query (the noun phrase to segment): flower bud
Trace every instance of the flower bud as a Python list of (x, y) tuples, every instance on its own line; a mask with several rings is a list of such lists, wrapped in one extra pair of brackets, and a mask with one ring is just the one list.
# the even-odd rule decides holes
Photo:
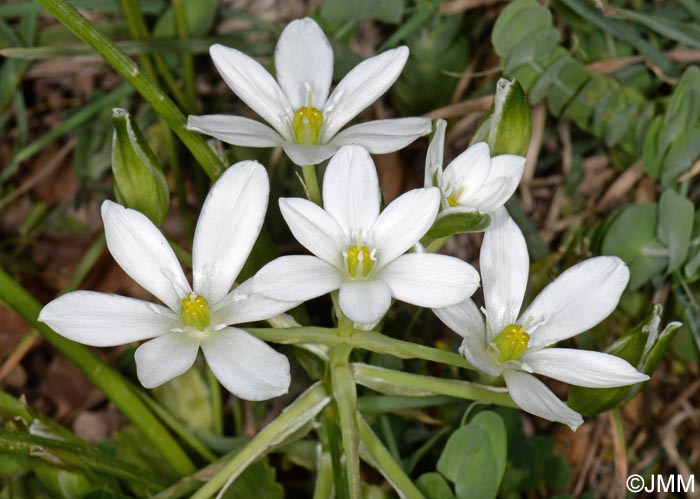
[[(663, 307), (659, 304), (654, 304), (651, 312), (644, 321), (635, 327), (608, 347), (605, 352), (627, 360), (641, 372), (650, 375), (654, 372), (664, 354), (669, 347), (676, 332), (682, 324), (678, 322), (671, 322), (659, 333), (660, 324)], [(591, 416), (621, 406), (636, 395), (641, 389), (644, 383), (639, 383), (635, 385), (612, 388), (589, 388), (574, 386), (570, 388), (567, 402), (571, 408), (585, 416)]]
[(112, 158), (112, 166), (115, 196), (119, 202), (125, 206), (143, 212), (155, 225), (160, 225), (164, 219), (169, 205), (169, 192), (165, 177), (160, 165), (142, 133), (129, 113), (125, 109), (115, 108), (113, 112), (113, 122), (114, 128)]
[(503, 154), (513, 154), (523, 156), (527, 154), (531, 133), (531, 127), (530, 108), (521, 85), (516, 80), (510, 81), (502, 77), (497, 84), (497, 88), (493, 103), (482, 120), (473, 137), (470, 144), (481, 142), (488, 142), (492, 157)]

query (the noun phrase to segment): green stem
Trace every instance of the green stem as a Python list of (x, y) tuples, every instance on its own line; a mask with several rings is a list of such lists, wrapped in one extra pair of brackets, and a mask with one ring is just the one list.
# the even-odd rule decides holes
[(215, 434), (220, 436), (223, 435), (223, 418), (224, 412), (223, 412), (221, 388), (219, 382), (210, 367), (206, 364), (205, 370), (207, 385), (209, 391), (210, 401), (212, 408), (214, 428), (213, 429)]
[(358, 348), (378, 353), (391, 355), (399, 358), (406, 359), (416, 358), (445, 364), (468, 369), (473, 369), (461, 355), (435, 348), (395, 339), (374, 331), (354, 331), (351, 336), (343, 338), (333, 334), (333, 329), (317, 327), (291, 327), (289, 328), (246, 328), (247, 332), (265, 341), (283, 344), (319, 344), (331, 346), (345, 344)]
[[(140, 9), (139, 1), (133, 0), (120, 0), (120, 6), (128, 28), (132, 38), (139, 41), (148, 41), (151, 37)], [(157, 53), (152, 54), (161, 76), (165, 82), (176, 101), (182, 107), (186, 107), (185, 97), (161, 54)], [(156, 73), (150, 60), (147, 55), (141, 55), (139, 58), (149, 77), (157, 81)]]
[(351, 499), (358, 499), (360, 495), (359, 435), (356, 421), (357, 407), (357, 401), (356, 386), (349, 363), (349, 358), (352, 348), (346, 345), (340, 345), (333, 348), (330, 353), (330, 368), (334, 399), (338, 408), (343, 446), (345, 457), (344, 461), (349, 495)]
[(411, 479), (407, 476), (403, 470), (373, 431), (365, 419), (358, 412), (357, 421), (361, 443), (361, 452), (364, 460), (377, 469), (389, 482), (400, 497), (410, 499), (424, 499), (423, 495), (416, 487)]
[(321, 193), (316, 173), (316, 165), (306, 165), (302, 167), (302, 173), (304, 180), (305, 187), (308, 199), (320, 206), (323, 205)]
[(191, 496), (191, 499), (207, 499), (213, 496), (222, 486), (225, 490), (250, 464), (263, 455), (271, 448), (281, 442), (315, 417), (331, 399), (320, 383), (316, 383), (300, 396), (290, 405), (273, 421), (262, 430), (239, 452), (218, 471), (214, 475), (209, 477), (207, 483)]
[[(185, 84), (185, 90), (186, 110), (190, 113), (196, 113), (196, 87), (193, 57), (191, 52), (182, 52), (182, 66)], [(184, 0), (172, 0), (172, 4), (174, 12), (178, 37), (183, 40), (187, 40), (189, 36)]]
[(208, 145), (202, 136), (191, 132), (186, 129), (186, 119), (180, 110), (157, 85), (153, 80), (143, 73), (135, 62), (103, 35), (73, 7), (64, 0), (37, 0), (44, 8), (75, 34), (94, 49), (123, 77), (127, 80), (168, 124), (194, 156), (210, 178), (215, 179), (223, 172), (223, 165), (215, 153)]
[(313, 499), (325, 499), (333, 497), (333, 470), (332, 459), (330, 453), (325, 451), (319, 453), (318, 457), (317, 468)]
[(373, 390), (385, 394), (423, 397), (437, 394), (511, 407), (518, 407), (512, 400), (505, 390), (457, 380), (449, 380), (392, 370), (360, 363), (354, 363), (352, 369), (356, 382)]
[(134, 388), (126, 379), (100, 361), (94, 353), (84, 346), (60, 336), (44, 324), (37, 321), (41, 306), (32, 296), (6, 273), (0, 269), (0, 298), (13, 310), (19, 314), (41, 333), (43, 337), (85, 374), (87, 378), (107, 396), (135, 426), (139, 428), (149, 441), (172, 466), (179, 475), (191, 474), (195, 468), (191, 461), (167, 430), (133, 392)]

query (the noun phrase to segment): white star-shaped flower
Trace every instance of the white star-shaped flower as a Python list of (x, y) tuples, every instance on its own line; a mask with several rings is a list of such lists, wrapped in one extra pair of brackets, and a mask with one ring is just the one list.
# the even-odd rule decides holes
[(233, 145), (256, 147), (271, 147), (282, 146), (291, 160), (298, 165), (317, 164), (331, 157), (341, 146), (351, 144), (361, 145), (373, 153), (385, 153), (397, 151), (431, 130), (430, 120), (426, 118), (387, 119), (358, 124), (341, 131), (346, 124), (380, 97), (396, 81), (406, 62), (409, 51), (405, 46), (390, 50), (365, 60), (348, 73), (329, 95), (333, 71), (333, 53), (330, 43), (317, 23), (308, 17), (291, 22), (279, 37), (275, 52), (276, 79), (256, 61), (238, 50), (217, 44), (210, 47), (210, 54), (219, 72), (235, 94), (271, 126), (241, 116), (213, 115), (188, 117), (188, 129), (201, 132)]
[(555, 343), (574, 336), (595, 326), (614, 310), (629, 279), (629, 270), (619, 258), (604, 256), (588, 259), (568, 269), (545, 288), (518, 318), (528, 279), (529, 259), (524, 236), (502, 207), (496, 214), (484, 237), (480, 261), (485, 303), (485, 320), (472, 300), (467, 300), (459, 305), (435, 310), (439, 318), (451, 329), (464, 338), (460, 351), (473, 366), (492, 376), (503, 375), (512, 398), (524, 410), (546, 419), (566, 424), (575, 430), (583, 421), (582, 417), (557, 398), (534, 374), (538, 374), (579, 386), (598, 388), (624, 386), (646, 381), (648, 376), (639, 372), (624, 359), (604, 353), (563, 348), (546, 348)]
[(107, 246), (113, 257), (127, 274), (161, 301), (165, 306), (127, 297), (90, 291), (71, 292), (52, 301), (42, 309), (39, 319), (68, 339), (93, 346), (113, 346), (153, 338), (139, 346), (135, 353), (138, 379), (146, 388), (156, 387), (188, 370), (194, 363), (200, 347), (212, 371), (227, 390), (246, 400), (263, 400), (286, 393), (290, 383), (289, 360), (247, 332), (229, 325), (267, 319), (293, 307), (295, 303), (275, 301), (252, 292), (252, 279), (231, 291), (231, 287), (245, 262), (261, 229), (268, 202), (269, 186), (265, 169), (257, 162), (245, 161), (232, 166), (216, 182), (207, 196), (196, 228), (193, 246), (193, 283), (191, 287), (167, 240), (144, 214), (109, 201), (103, 203), (102, 210)]
[(502, 206), (512, 196), (522, 177), (526, 158), (522, 156), (507, 154), (499, 155), (491, 158), (488, 144), (484, 142), (474, 144), (456, 158), (443, 170), (443, 161), (446, 121), (437, 120), (435, 133), (431, 141), (426, 158), (425, 173), (425, 187), (436, 185), (442, 194), (442, 209), (440, 217), (454, 213), (478, 212), (483, 213), (492, 213)]
[(295, 255), (278, 258), (261, 269), (254, 279), (254, 290), (271, 298), (283, 300), (308, 300), (339, 289), (339, 305), (345, 315), (355, 323), (373, 324), (380, 320), (389, 308), (392, 297), (415, 305), (427, 307), (442, 307), (458, 303), (471, 295), (479, 285), (479, 274), (467, 263), (451, 256), (422, 253), (403, 254), (416, 244), (432, 225), (439, 207), (439, 193), (436, 188), (416, 189), (402, 195), (391, 203), (380, 214), (380, 193), (376, 169), (368, 152), (360, 146), (344, 146), (330, 161), (323, 180), (323, 208), (303, 198), (280, 198), (281, 211), (295, 238), (316, 256)]

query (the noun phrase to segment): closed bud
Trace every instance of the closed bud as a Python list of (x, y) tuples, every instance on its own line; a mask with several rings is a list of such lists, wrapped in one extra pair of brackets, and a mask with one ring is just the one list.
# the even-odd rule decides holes
[[(653, 373), (670, 344), (681, 323), (677, 322), (671, 322), (660, 332), (661, 316), (663, 309), (660, 304), (654, 304), (653, 309), (645, 320), (616, 341), (606, 349), (606, 353), (625, 359), (639, 371), (650, 376)], [(585, 416), (590, 416), (619, 407), (635, 396), (641, 389), (644, 383), (639, 383), (635, 385), (610, 388), (589, 388), (574, 386), (570, 388), (567, 402), (571, 408)]]
[(510, 154), (525, 156), (528, 150), (531, 134), (531, 123), (530, 108), (521, 85), (516, 80), (510, 81), (502, 77), (498, 82), (493, 104), (487, 112), (471, 140), (471, 144), (479, 142), (488, 142), (492, 157), (503, 154)]
[(129, 113), (125, 109), (115, 108), (113, 112), (113, 124), (114, 128), (112, 158), (112, 166), (115, 196), (119, 202), (125, 206), (139, 211), (146, 215), (155, 225), (160, 225), (164, 219), (169, 205), (169, 192), (165, 177), (160, 165), (142, 133)]

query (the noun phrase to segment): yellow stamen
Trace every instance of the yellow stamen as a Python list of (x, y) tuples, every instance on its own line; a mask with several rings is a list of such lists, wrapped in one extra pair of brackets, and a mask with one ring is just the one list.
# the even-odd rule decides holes
[(460, 206), (459, 199), (459, 197), (462, 195), (463, 189), (459, 189), (452, 194), (447, 196), (447, 201), (450, 207)]
[(504, 362), (517, 359), (526, 351), (529, 343), (529, 336), (521, 326), (513, 324), (509, 324), (494, 338), (493, 342), (498, 349), (500, 356), (499, 358), (500, 362)]
[(300, 144), (313, 145), (318, 144), (320, 133), (323, 123), (323, 115), (321, 111), (309, 105), (296, 110), (292, 122), (292, 128), (296, 142)]
[(194, 327), (201, 331), (202, 331), (211, 324), (210, 314), (207, 300), (202, 296), (191, 293), (189, 295), (181, 300), (181, 319), (184, 325)]
[(370, 251), (365, 245), (361, 246), (353, 245), (348, 249), (346, 258), (348, 271), (352, 277), (356, 277), (359, 269), (361, 269), (363, 277), (367, 277), (374, 267), (374, 261)]

